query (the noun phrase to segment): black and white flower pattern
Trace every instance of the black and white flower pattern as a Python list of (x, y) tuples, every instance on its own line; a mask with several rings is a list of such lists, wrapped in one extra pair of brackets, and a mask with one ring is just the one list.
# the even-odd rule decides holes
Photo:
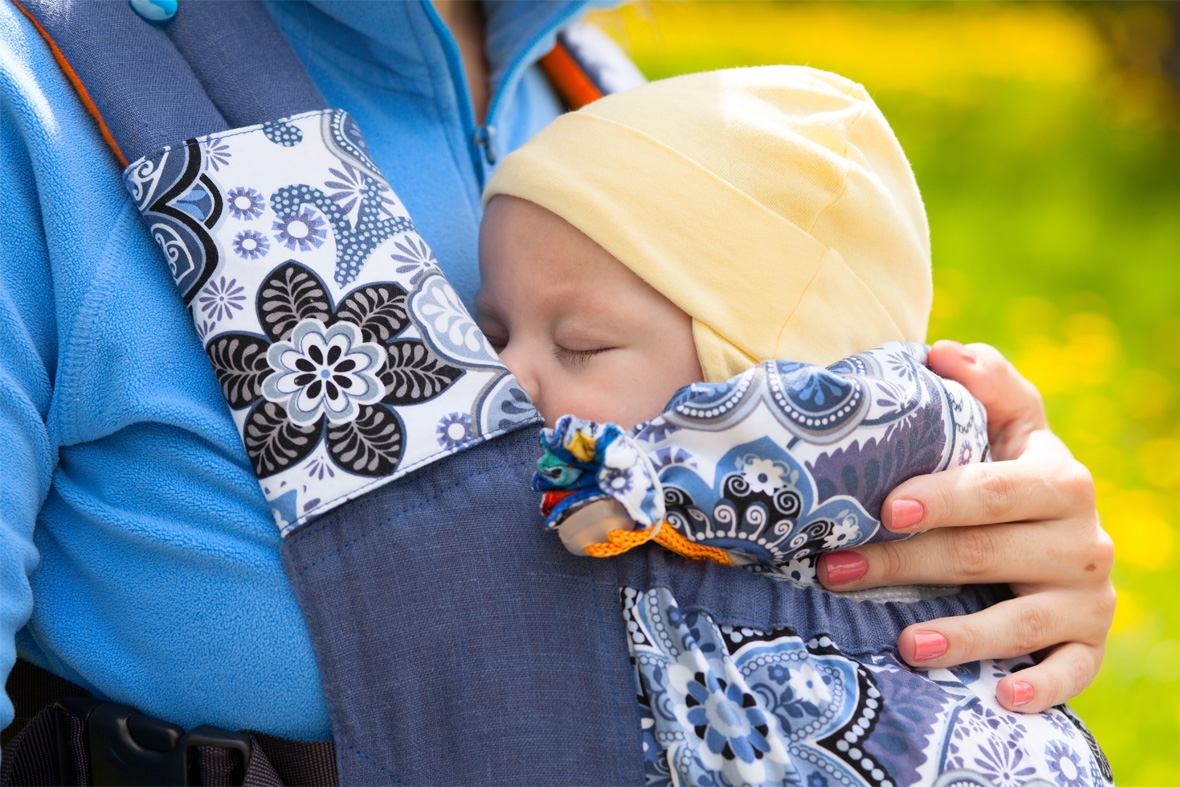
[(266, 277), (254, 301), (265, 336), (236, 332), (221, 333), (206, 348), (231, 409), (248, 408), (244, 436), (248, 455), (261, 479), (290, 468), (309, 456), (322, 441), (333, 461), (346, 472), (364, 476), (385, 476), (397, 468), (404, 448), (404, 429), (394, 407), (424, 402), (438, 396), (463, 375), (463, 370), (442, 360), (420, 341), (396, 338), (410, 325), (404, 289), (393, 283), (368, 284), (351, 291), (333, 308), (326, 285), (307, 267), (290, 260)]
[(382, 398), (385, 390), (375, 375), (382, 365), (384, 353), (378, 344), (363, 341), (356, 326), (340, 321), (327, 329), (318, 319), (301, 320), (292, 333), (291, 340), (273, 343), (266, 354), (273, 372), (263, 382), (263, 395), (271, 401), (283, 404), (293, 422), (302, 425), (312, 424), (325, 415), (331, 423), (337, 424), (355, 420), (361, 405), (373, 404)]
[(860, 534), (857, 515), (849, 510), (845, 510), (838, 513), (831, 524), (831, 529), (823, 536), (823, 550), (833, 551), (857, 544)]
[(353, 120), (341, 110), (315, 111), (164, 148), (128, 166), (123, 178), (161, 251), (213, 366), (279, 530), (286, 535), (311, 518), (416, 468), (492, 436), (540, 420), (524, 392), (482, 340), (405, 209), (375, 165)]
[(786, 479), (791, 472), (783, 463), (753, 455), (743, 457), (741, 471), (742, 478), (753, 492), (773, 494), (787, 483)]

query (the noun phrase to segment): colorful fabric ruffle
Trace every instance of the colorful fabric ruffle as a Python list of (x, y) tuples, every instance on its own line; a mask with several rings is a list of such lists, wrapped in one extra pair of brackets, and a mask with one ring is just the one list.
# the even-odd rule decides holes
[(766, 362), (724, 383), (690, 385), (677, 392), (662, 415), (628, 430), (566, 416), (541, 435), (545, 450), (533, 486), (546, 495), (543, 508), (550, 529), (587, 502), (609, 498), (621, 504), (637, 525), (633, 534), (611, 533), (615, 547), (600, 554), (616, 554), (625, 546), (656, 540), (689, 557), (703, 557), (701, 547), (714, 551), (717, 560), (782, 568), (803, 575), (820, 553), (900, 537), (880, 527), (880, 508), (889, 491), (908, 478), (988, 459), (986, 415), (982, 407), (960, 384), (938, 377), (925, 364), (929, 348), (914, 343), (889, 343), (823, 368), (790, 361)]

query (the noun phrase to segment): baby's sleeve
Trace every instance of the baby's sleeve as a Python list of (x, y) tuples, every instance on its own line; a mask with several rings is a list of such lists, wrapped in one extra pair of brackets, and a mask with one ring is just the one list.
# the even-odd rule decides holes
[(690, 385), (678, 391), (661, 415), (628, 431), (567, 417), (542, 436), (546, 452), (535, 481), (550, 528), (556, 528), (597, 500), (602, 511), (624, 511), (635, 526), (606, 532), (604, 542), (585, 547), (586, 554), (608, 557), (651, 539), (686, 556), (754, 566), (805, 577), (821, 553), (903, 537), (881, 527), (881, 507), (888, 493), (906, 479), (988, 459), (986, 412), (960, 384), (938, 377), (926, 364), (928, 347), (912, 343), (889, 343), (842, 360), (826, 368), (790, 361), (766, 362), (724, 383)]

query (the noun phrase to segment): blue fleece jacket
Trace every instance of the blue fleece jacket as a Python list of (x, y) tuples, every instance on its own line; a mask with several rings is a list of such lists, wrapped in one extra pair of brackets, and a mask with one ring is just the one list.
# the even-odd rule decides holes
[[(119, 169), (45, 43), (13, 5), (0, 1), (0, 458), (0, 676), (7, 676), (17, 653), (97, 693), (185, 727), (206, 723), (302, 739), (327, 739), (331, 730), (307, 630), (278, 558), (279, 538), (217, 384), (164, 263), (121, 182)], [(557, 30), (583, 11), (586, 1), (487, 4), (487, 50), (494, 92), (485, 129), (477, 129), (456, 45), (428, 1), (412, 2), (274, 2), (271, 12), (330, 104), (348, 110), (357, 120), (375, 157), (468, 305), (478, 285), (476, 250), (480, 192), (495, 159), (515, 148), (561, 111), (560, 103), (534, 61), (551, 47)], [(0, 728), (13, 719), (12, 705), (0, 694)]]

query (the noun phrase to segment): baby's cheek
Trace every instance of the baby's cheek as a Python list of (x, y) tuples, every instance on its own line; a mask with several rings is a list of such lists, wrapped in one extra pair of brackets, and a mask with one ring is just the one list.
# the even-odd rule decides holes
[[(571, 393), (567, 401), (573, 409), (568, 411), (587, 419), (602, 422), (612, 422), (624, 428), (628, 428), (659, 415), (670, 398), (681, 385), (677, 381), (652, 372), (649, 365), (647, 370), (632, 367), (615, 370), (613, 374), (595, 377), (593, 381), (580, 387), (576, 393)], [(556, 418), (565, 413), (557, 413)]]
[(571, 414), (583, 419), (602, 422), (611, 422), (622, 425), (621, 420), (626, 418), (625, 410), (620, 407), (621, 399), (604, 391), (593, 381), (587, 381), (580, 384), (576, 381), (564, 381), (561, 385), (551, 380), (548, 385), (543, 385), (541, 394), (534, 403), (544, 418), (547, 426), (551, 426), (562, 416)]
[(550, 427), (560, 417), (569, 414), (588, 420), (613, 423), (626, 428), (655, 417), (661, 413), (671, 396), (683, 386), (701, 380), (699, 366), (695, 360), (695, 350), (687, 363), (665, 353), (645, 352), (635, 349), (607, 350), (593, 357), (583, 366), (552, 365), (539, 372), (535, 387), (534, 403)]
[(592, 370), (588, 368), (573, 371), (558, 367), (549, 369), (537, 379), (536, 393), (530, 392), (533, 402), (544, 418), (547, 426), (551, 426), (562, 416), (571, 414), (583, 419), (602, 422), (612, 422), (625, 427), (632, 424), (623, 422), (630, 418), (631, 397), (625, 393), (625, 387), (618, 385), (618, 380), (607, 369)]

